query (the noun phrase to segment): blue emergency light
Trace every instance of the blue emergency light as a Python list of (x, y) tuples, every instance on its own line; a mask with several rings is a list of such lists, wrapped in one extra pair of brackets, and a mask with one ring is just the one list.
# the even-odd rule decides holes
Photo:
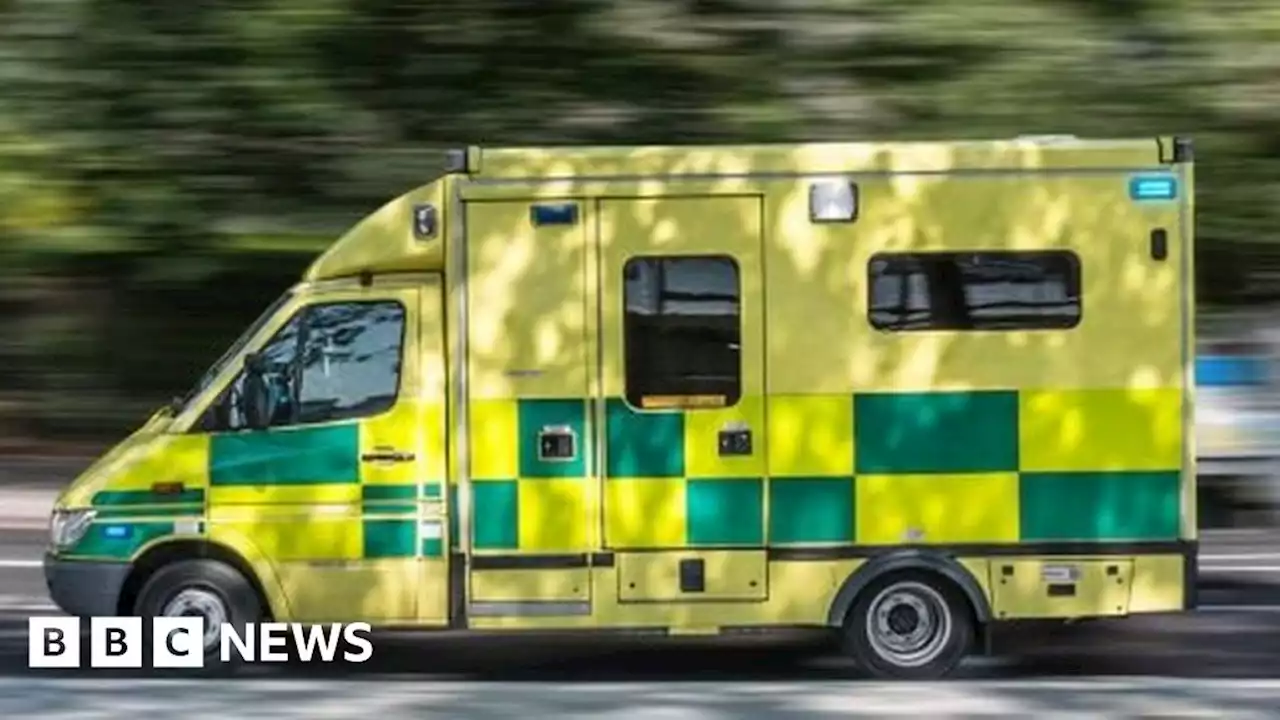
[(1129, 187), (1129, 192), (1131, 199), (1139, 202), (1154, 201), (1168, 201), (1176, 199), (1178, 192), (1178, 185), (1177, 178), (1171, 175), (1141, 175), (1130, 178)]
[(573, 225), (577, 223), (578, 209), (577, 203), (566, 203), (534, 204), (531, 209), (531, 221), (535, 226), (552, 225)]

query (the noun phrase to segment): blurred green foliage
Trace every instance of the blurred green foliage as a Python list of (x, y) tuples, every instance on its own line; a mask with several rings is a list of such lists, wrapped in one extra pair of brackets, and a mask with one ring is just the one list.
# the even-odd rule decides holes
[(1201, 296), (1214, 304), (1256, 302), (1272, 295), (1280, 211), (1280, 4), (1267, 0), (551, 0), (197, 0), (148, 4), (132, 0), (0, 0), (0, 359), (0, 437), (110, 437), (137, 422), (150, 407), (183, 389), (330, 239), (369, 210), (437, 172), (440, 149), (469, 143), (682, 142), (991, 137), (1037, 132), (1111, 136), (1187, 133), (1198, 141)]

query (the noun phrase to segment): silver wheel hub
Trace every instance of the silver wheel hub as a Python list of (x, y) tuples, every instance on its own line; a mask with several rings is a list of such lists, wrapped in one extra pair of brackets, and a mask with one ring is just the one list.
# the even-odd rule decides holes
[(225, 604), (219, 596), (209, 591), (201, 589), (186, 589), (181, 591), (168, 601), (160, 614), (167, 617), (201, 617), (204, 623), (203, 645), (206, 651), (218, 646), (221, 626), (228, 621), (228, 612)]
[(935, 589), (919, 582), (900, 582), (892, 585), (879, 592), (871, 604), (866, 619), (866, 631), (872, 649), (881, 657), (899, 667), (920, 667), (936, 659), (944, 649), (953, 631), (952, 616), (947, 602)]

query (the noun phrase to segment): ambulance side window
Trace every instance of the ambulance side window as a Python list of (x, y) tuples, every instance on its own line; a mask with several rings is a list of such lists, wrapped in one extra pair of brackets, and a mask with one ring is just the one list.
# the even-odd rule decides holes
[(741, 365), (740, 284), (738, 264), (729, 256), (632, 257), (624, 266), (624, 364), (627, 401), (636, 408), (723, 407), (734, 405), (741, 395)]
[(311, 305), (297, 312), (259, 352), (256, 372), (243, 368), (202, 424), (209, 431), (236, 431), (250, 427), (246, 404), (256, 399), (270, 427), (303, 425), (365, 417), (390, 409), (399, 392), (405, 321), (405, 308), (396, 301), (357, 301)]
[(877, 329), (891, 331), (994, 331), (1070, 329), (1080, 323), (1082, 312), (1081, 262), (1073, 252), (1056, 251), (1017, 251), (884, 253), (873, 256), (868, 267), (869, 321)]

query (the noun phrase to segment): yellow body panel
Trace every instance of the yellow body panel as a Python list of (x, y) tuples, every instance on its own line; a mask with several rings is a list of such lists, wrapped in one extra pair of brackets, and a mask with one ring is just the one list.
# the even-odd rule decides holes
[(523, 181), (552, 193), (565, 193), (573, 184), (568, 179), (600, 178), (614, 187), (629, 178), (647, 182), (655, 189), (666, 189), (669, 177), (716, 176), (726, 188), (745, 187), (751, 175), (865, 173), (909, 176), (968, 171), (1019, 170), (1110, 170), (1116, 168), (1151, 166), (1155, 161), (1156, 140), (1078, 140), (1064, 143), (1022, 139), (918, 142), (847, 142), (722, 146), (502, 148), (481, 148), (473, 171), (478, 178), (491, 181)]
[(280, 564), (297, 561), (358, 560), (362, 557), (361, 511), (358, 504), (322, 506), (308, 504), (275, 506), (271, 505), (225, 506), (215, 504), (207, 511), (211, 531), (225, 529), (251, 539), (261, 552)]
[[(439, 464), (443, 458), (429, 450), (426, 445), (428, 434), (423, 432), (424, 427), (433, 427), (425, 423), (427, 410), (421, 402), (412, 397), (399, 402), (390, 411), (371, 418), (361, 423), (359, 442), (359, 451), (361, 455), (382, 450), (388, 450), (412, 453), (415, 459), (407, 473), (404, 464), (392, 463), (364, 463), (361, 468), (361, 484), (365, 486), (390, 485), (401, 485), (439, 477)], [(435, 467), (431, 471), (424, 466), (430, 457)], [(417, 384), (417, 373), (413, 373), (412, 380)], [(441, 419), (437, 413), (433, 419)]]
[[(1002, 619), (1105, 617), (1126, 614), (1129, 602), (1134, 563), (1130, 557), (1116, 558), (1035, 558), (1002, 559), (992, 563), (992, 574), (995, 580), (992, 602), (993, 616)], [(1055, 577), (1045, 576), (1054, 571)]]
[[(1145, 237), (1152, 226), (1176, 227), (1176, 213), (1143, 210), (1123, 196), (1123, 174), (1107, 176), (967, 177), (869, 178), (859, 184), (863, 211), (858, 223), (810, 229), (807, 200), (798, 183), (793, 191), (770, 195), (766, 215), (775, 219), (769, 258), (769, 366), (779, 370), (769, 378), (771, 392), (796, 393), (997, 388), (1180, 388), (1183, 382), (1178, 337), (1179, 260), (1155, 264), (1147, 256)], [(969, 249), (998, 250), (1069, 248), (1078, 254), (1083, 268), (1083, 321), (1070, 332), (886, 333), (869, 326), (866, 288), (850, 293), (851, 284), (864, 282), (871, 257), (884, 251)]]
[(470, 598), (476, 602), (512, 602), (536, 598), (546, 601), (585, 601), (590, 598), (591, 584), (591, 570), (587, 568), (567, 569), (518, 569), (514, 570), (488, 569), (472, 572), (470, 580)]
[(87, 469), (80, 480), (65, 490), (58, 499), (58, 505), (70, 507), (85, 507), (93, 504), (94, 496), (101, 491), (149, 491), (156, 482), (181, 483), (186, 489), (201, 489), (207, 486), (208, 438), (197, 435), (177, 435), (147, 432), (144, 427)]
[[(768, 565), (765, 552), (713, 551), (677, 553), (618, 553), (617, 561), (620, 602), (748, 600), (758, 601), (766, 599), (768, 584)], [(690, 559), (704, 560), (705, 573), (708, 580), (704, 591), (684, 592), (680, 589), (680, 563)]]
[(1150, 389), (1135, 388), (1112, 390), (1035, 390), (1021, 393), (1020, 462), (1025, 469), (1036, 471), (1102, 470), (1117, 469), (1160, 469), (1180, 466), (1182, 450), (1181, 390), (1177, 388)]
[(417, 564), (418, 581), (417, 586), (416, 622), (410, 624), (430, 628), (440, 628), (448, 626), (450, 621), (449, 586), (449, 561), (447, 557), (421, 558)]
[(470, 314), (468, 322), (469, 344), (469, 395), (472, 400), (581, 396), (586, 392), (588, 371), (583, 353), (586, 319), (584, 283), (586, 246), (585, 225), (539, 227), (531, 226), (529, 202), (484, 203), (470, 208), (467, 229)]
[(768, 428), (769, 476), (853, 476), (855, 463), (853, 399), (851, 395), (772, 395), (769, 399)]
[[(145, 519), (150, 527), (132, 546), (97, 538), (79, 555), (126, 562), (174, 540), (208, 542), (244, 560), (260, 582), (276, 619), (518, 629), (642, 627), (705, 633), (732, 626), (825, 625), (842, 586), (869, 558), (910, 548), (936, 551), (984, 597), (996, 619), (1105, 616), (1185, 609), (1188, 564), (1180, 543), (1195, 540), (1193, 405), (1192, 166), (1169, 160), (1170, 138), (1138, 141), (998, 141), (705, 147), (470, 149), (465, 166), (393, 200), (355, 225), (314, 262), (287, 300), (177, 418), (159, 413), (64, 492), (59, 507), (107, 507), (95, 526)], [(200, 431), (200, 418), (237, 376), (244, 351), (258, 350), (296, 311), (313, 303), (392, 299), (406, 306), (398, 397), (388, 410), (311, 426), (222, 434)], [(977, 252), (1002, 250), (1070, 250), (1082, 266), (1079, 324), (1057, 330), (890, 332), (870, 323), (871, 261), (888, 253)], [(627, 397), (626, 266), (637, 257), (731, 256), (735, 265), (739, 395), (727, 403), (657, 391), (640, 404)], [(858, 213), (852, 222), (815, 222), (810, 218), (812, 184), (836, 176), (856, 182)], [(1136, 202), (1128, 182), (1146, 172), (1178, 177), (1178, 202)], [(182, 504), (163, 520), (143, 513), (175, 488)], [(414, 215), (429, 205), (437, 223), (430, 238), (414, 235)], [(1155, 260), (1148, 237), (1156, 228), (1168, 231), (1168, 257)], [(726, 449), (733, 432), (746, 448)]]
[(659, 628), (671, 627), (705, 629), (775, 624), (820, 625), (825, 623), (828, 611), (841, 583), (865, 561), (855, 559), (830, 562), (770, 562), (767, 571), (771, 588), (767, 598), (760, 602), (707, 600), (694, 602), (661, 603), (657, 602), (623, 602), (620, 596), (620, 570), (617, 566), (593, 570), (591, 591), (593, 612), (589, 615), (567, 615), (548, 617), (513, 615), (471, 618), (471, 625), (478, 629), (508, 629)]
[(291, 620), (310, 623), (331, 622), (351, 622), (354, 618), (375, 623), (400, 624), (417, 624), (418, 585), (423, 579), (418, 576), (417, 560), (412, 559), (386, 559), (374, 561), (332, 566), (283, 562), (278, 567), (283, 590), (291, 600)]
[(516, 478), (519, 474), (518, 445), (511, 440), (518, 436), (518, 406), (515, 401), (506, 399), (491, 400), (477, 400), (470, 403), (470, 440), (472, 445), (471, 472), (475, 478)]
[(518, 480), (519, 505), (518, 512), (518, 544), (521, 549), (533, 552), (585, 552), (597, 547), (595, 524), (589, 521), (597, 516), (596, 486), (575, 478), (537, 478)]
[(956, 562), (964, 570), (973, 581), (983, 597), (989, 602), (992, 597), (990, 567), (994, 559), (969, 557), (959, 557)]
[(856, 498), (858, 542), (869, 545), (894, 545), (910, 543), (950, 544), (1018, 542), (1019, 534), (1017, 506), (1019, 502), (1018, 477), (1014, 472), (964, 475), (863, 475), (858, 477)]
[(263, 552), (259, 546), (233, 526), (226, 525), (218, 526), (208, 527), (206, 535), (207, 541), (226, 550), (245, 561), (252, 570), (264, 591), (268, 607), (273, 617), (283, 619), (294, 618), (294, 611), (291, 605), (292, 598), (282, 582), (279, 560)]
[(605, 546), (612, 548), (658, 548), (683, 546), (685, 538), (685, 507), (684, 484), (682, 480), (663, 478), (626, 478), (607, 482), (604, 503)]
[(1178, 555), (1154, 555), (1133, 557), (1133, 571), (1128, 612), (1134, 613), (1170, 612), (1184, 609), (1186, 583), (1196, 583), (1195, 578), (1186, 578), (1186, 564), (1184, 558)]
[(389, 202), (362, 220), (336, 241), (312, 263), (303, 276), (307, 282), (351, 276), (362, 272), (377, 273), (433, 270), (441, 270), (444, 261), (446, 228), (444, 215), (441, 211), (436, 238), (419, 239), (412, 233), (414, 206), (426, 203), (433, 204), (439, 212), (447, 195), (446, 183), (435, 182), (414, 190)]
[(764, 404), (760, 396), (744, 394), (734, 406), (726, 408), (717, 408), (687, 413), (684, 425), (685, 431), (684, 436), (686, 476), (692, 478), (761, 477), (765, 472), (765, 452), (757, 452), (751, 455), (722, 457), (717, 451), (717, 437), (720, 430), (733, 423), (741, 423), (750, 428), (765, 428)]
[(208, 495), (211, 508), (216, 510), (216, 516), (212, 511), (209, 518), (230, 521), (254, 521), (259, 519), (260, 508), (243, 506), (266, 506), (274, 508), (280, 506), (296, 508), (299, 513), (308, 514), (317, 506), (342, 506), (347, 512), (358, 512), (363, 488), (354, 484), (326, 484), (301, 486), (279, 485), (262, 485), (219, 487), (211, 488)]

